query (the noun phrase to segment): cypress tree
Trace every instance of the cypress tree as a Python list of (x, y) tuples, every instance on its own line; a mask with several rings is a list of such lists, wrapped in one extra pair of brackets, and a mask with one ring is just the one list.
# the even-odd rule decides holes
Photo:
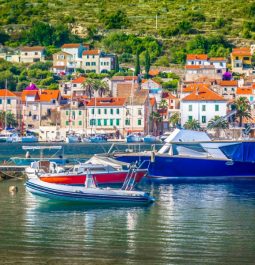
[(139, 52), (137, 49), (136, 55), (136, 59), (135, 70), (134, 75), (137, 76), (140, 74), (140, 63), (139, 56)]
[(148, 50), (146, 50), (145, 57), (145, 71), (146, 75), (145, 78), (148, 78), (149, 77), (150, 65), (151, 67), (150, 56)]
[(119, 71), (119, 64), (118, 57), (116, 54), (116, 56), (115, 60), (116, 58), (115, 63), (115, 72), (118, 73)]

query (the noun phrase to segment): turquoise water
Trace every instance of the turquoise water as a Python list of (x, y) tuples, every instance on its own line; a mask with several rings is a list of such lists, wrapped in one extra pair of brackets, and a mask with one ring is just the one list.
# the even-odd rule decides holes
[[(160, 185), (150, 184), (143, 182), (140, 187), (151, 192), (156, 199), (156, 203), (148, 207), (87, 207), (82, 205), (51, 203), (33, 196), (25, 190), (23, 180), (0, 181), (0, 264), (117, 264), (147, 264), (151, 265), (188, 264), (255, 264), (255, 181), (243, 181), (224, 183), (193, 184), (187, 183), (179, 183)], [(16, 147), (16, 153), (20, 152), (20, 145), (12, 145), (12, 150), (5, 145), (0, 145), (1, 156), (8, 156)], [(99, 147), (95, 145), (92, 150), (89, 146), (74, 145), (75, 153), (92, 153)], [(8, 190), (10, 185), (17, 185), (19, 190), (17, 194), (10, 194)]]

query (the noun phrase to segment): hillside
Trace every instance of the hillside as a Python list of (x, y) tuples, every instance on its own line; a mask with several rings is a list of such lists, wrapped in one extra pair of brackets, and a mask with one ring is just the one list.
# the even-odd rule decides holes
[[(207, 37), (213, 35), (220, 35), (225, 37), (227, 41), (234, 45), (243, 45), (251, 43), (255, 38), (255, 5), (253, 0), (167, 0), (157, 0), (153, 1), (145, 0), (124, 0), (120, 1), (112, 0), (89, 0), (85, 1), (75, 0), (50, 1), (46, 0), (31, 1), (25, 0), (12, 0), (8, 1), (2, 0), (0, 3), (0, 29), (11, 35), (11, 41), (17, 41), (19, 44), (20, 35), (23, 31), (27, 30), (37, 21), (42, 21), (54, 25), (58, 24), (67, 25), (72, 32), (99, 46), (107, 46), (103, 40), (106, 36), (115, 32), (131, 33), (141, 37), (152, 36), (156, 38), (163, 47), (163, 54), (169, 54), (169, 50), (173, 47), (185, 47), (186, 43), (196, 35), (201, 35)], [(119, 21), (115, 24), (117, 16), (121, 17)], [(121, 14), (116, 12), (121, 9)], [(112, 48), (105, 47), (107, 50)]]

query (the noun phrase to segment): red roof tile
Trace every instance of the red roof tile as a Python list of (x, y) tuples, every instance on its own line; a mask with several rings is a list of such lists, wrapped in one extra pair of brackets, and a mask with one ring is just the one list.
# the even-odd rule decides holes
[(208, 60), (208, 55), (204, 54), (187, 54), (187, 60)]
[(219, 85), (222, 86), (238, 86), (238, 81), (236, 80), (223, 80), (221, 81), (220, 81)]
[(203, 84), (199, 83), (201, 84), (191, 84), (184, 88), (182, 90), (183, 93), (190, 93), (198, 89), (209, 89), (209, 85), (207, 84)]
[(41, 90), (39, 93), (40, 97), (40, 101), (46, 102), (50, 102), (52, 100), (57, 100), (59, 96), (60, 92), (59, 90), (48, 90), (44, 89), (46, 90)]
[(243, 47), (239, 48), (234, 48), (232, 51), (232, 55), (237, 56), (241, 55), (242, 56), (251, 56), (251, 52), (249, 47)]
[(81, 76), (71, 81), (73, 83), (77, 84), (80, 83), (78, 84), (85, 82), (86, 80), (86, 78)]
[(79, 48), (81, 44), (79, 43), (70, 43), (68, 44), (64, 44), (60, 47), (63, 48)]
[(41, 46), (30, 46), (32, 47), (28, 46), (23, 46), (25, 47), (21, 47), (20, 50), (21, 51), (29, 51), (27, 52), (32, 51), (41, 51), (45, 49), (45, 47)]
[(125, 103), (126, 99), (124, 98), (95, 98), (97, 99), (93, 98), (88, 102), (87, 106), (92, 106), (90, 107), (96, 106), (100, 106), (105, 107), (110, 106), (114, 107), (115, 106), (123, 106)]
[(222, 57), (213, 57), (208, 60), (212, 61), (226, 61), (226, 58)]
[(83, 55), (99, 55), (100, 54), (100, 50), (87, 50), (83, 52)]
[(0, 97), (16, 97), (16, 95), (12, 92), (6, 89), (0, 89)]
[(194, 91), (193, 92), (182, 99), (184, 101), (226, 101), (224, 98), (215, 92), (209, 89), (204, 87), (201, 87)]
[(241, 95), (248, 95), (253, 94), (252, 87), (244, 87), (240, 88), (241, 87), (237, 88), (236, 94)]
[(159, 75), (160, 71), (157, 69), (152, 69), (149, 71), (149, 75), (154, 76)]

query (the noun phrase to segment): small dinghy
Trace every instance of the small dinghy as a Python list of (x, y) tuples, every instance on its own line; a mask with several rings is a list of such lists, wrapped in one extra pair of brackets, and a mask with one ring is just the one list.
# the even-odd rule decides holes
[(96, 184), (92, 175), (88, 172), (85, 183), (85, 186), (81, 187), (66, 185), (48, 183), (40, 180), (41, 179), (30, 179), (26, 182), (26, 186), (27, 190), (33, 194), (41, 196), (50, 199), (62, 201), (73, 201), (86, 203), (103, 204), (109, 204), (142, 205), (148, 204), (154, 202), (154, 198), (151, 197), (148, 193), (141, 191), (133, 191), (134, 184), (133, 175), (131, 171), (130, 171), (121, 189), (103, 188), (99, 188)]

